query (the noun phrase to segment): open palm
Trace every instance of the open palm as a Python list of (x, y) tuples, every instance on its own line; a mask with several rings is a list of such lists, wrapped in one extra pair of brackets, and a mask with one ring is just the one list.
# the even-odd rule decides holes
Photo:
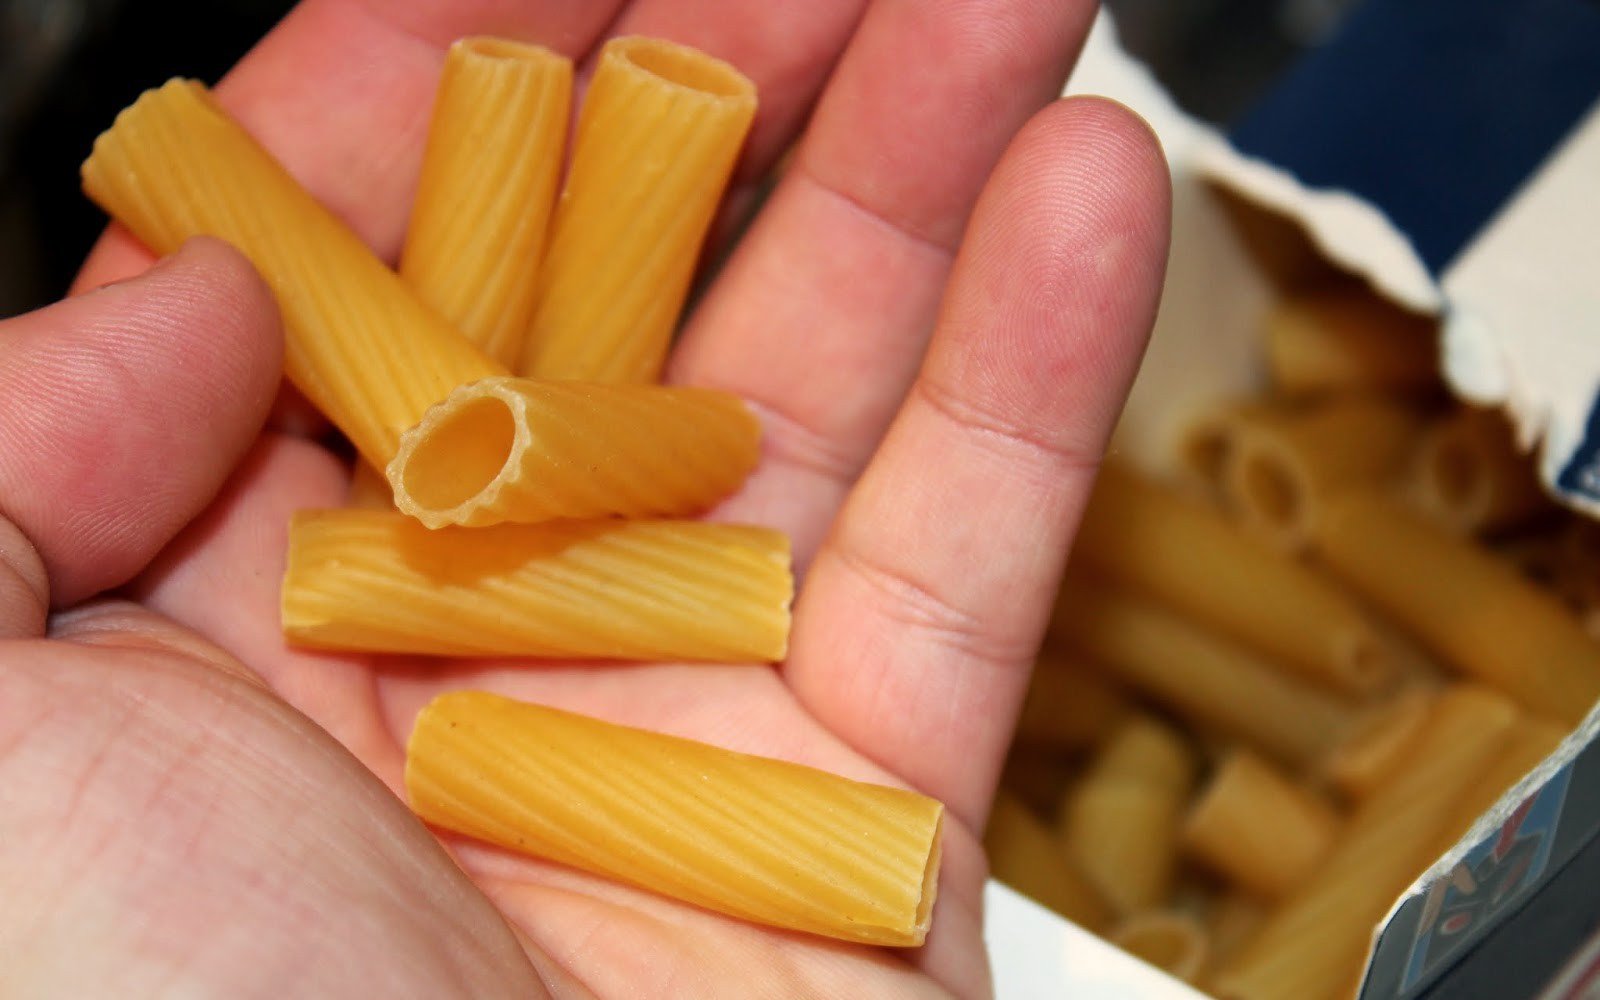
[[(661, 34), (728, 59), (757, 81), (763, 104), (727, 212), (735, 218), (774, 159), (807, 126), (791, 167), (694, 315), (670, 364), (670, 380), (733, 390), (758, 408), (767, 434), (760, 472), (713, 517), (779, 526), (793, 536), (801, 585), (788, 661), (781, 666), (609, 665), (328, 656), (284, 648), (276, 609), (290, 512), (342, 504), (349, 475), (293, 401), (273, 406), (279, 345), (276, 313), (262, 283), (229, 247), (201, 239), (145, 274), (0, 325), (0, 899), (0, 993), (24, 995), (317, 995), (882, 996), (988, 992), (980, 933), (981, 826), (1072, 529), (1150, 324), (1164, 260), (1168, 194), (1158, 149), (1134, 117), (1104, 101), (1052, 103), (1092, 14), (1089, 3), (815, 0), (802, 4), (478, 0), (387, 5), (350, 0), (307, 0), (218, 87), (219, 97), (307, 186), (389, 258), (398, 250), (444, 44), (462, 34), (496, 33), (543, 43), (580, 59), (609, 34)], [(944, 873), (928, 945), (901, 954), (759, 928), (560, 868), (445, 836), (461, 872), (398, 801), (404, 740), (420, 707), (439, 691), (476, 687), (931, 794), (948, 804)], [(149, 256), (113, 229), (84, 268), (84, 288), (146, 271)]]

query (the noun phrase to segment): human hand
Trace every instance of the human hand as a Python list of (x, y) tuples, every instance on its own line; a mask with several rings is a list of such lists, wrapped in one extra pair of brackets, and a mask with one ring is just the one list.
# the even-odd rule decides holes
[[(390, 260), (399, 247), (444, 44), (462, 34), (499, 33), (582, 55), (610, 33), (660, 34), (728, 59), (757, 81), (763, 105), (729, 203), (737, 209), (822, 95), (789, 170), (686, 328), (668, 377), (738, 392), (762, 414), (767, 444), (759, 473), (713, 516), (774, 525), (791, 533), (802, 578), (788, 662), (780, 666), (562, 664), (320, 655), (284, 647), (276, 611), (289, 513), (343, 502), (349, 470), (310, 438), (292, 403), (268, 413), (277, 378), (278, 322), (267, 291), (236, 252), (201, 239), (143, 276), (6, 323), (0, 338), (0, 625), (0, 988), (22, 994), (533, 995), (983, 995), (988, 990), (981, 938), (981, 827), (1073, 525), (1152, 320), (1165, 254), (1168, 190), (1156, 143), (1131, 114), (1102, 101), (1053, 103), (1093, 8), (1045, 0), (734, 5), (716, 15), (689, 1), (364, 4), (361, 0), (307, 0), (216, 89), (219, 97), (308, 187)], [(396, 799), (411, 720), (435, 693), (470, 686), (928, 793), (949, 805), (940, 896), (927, 945), (893, 953), (758, 927), (446, 835), (458, 868)], [(84, 267), (84, 288), (143, 271), (149, 256), (114, 228)]]

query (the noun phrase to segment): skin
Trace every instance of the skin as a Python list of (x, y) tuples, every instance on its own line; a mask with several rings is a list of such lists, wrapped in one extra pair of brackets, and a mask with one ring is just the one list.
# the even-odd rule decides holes
[[(0, 992), (7, 995), (230, 996), (987, 996), (990, 987), (981, 940), (981, 829), (1069, 540), (1152, 321), (1165, 259), (1169, 200), (1160, 148), (1138, 118), (1108, 101), (1053, 101), (1090, 21), (1090, 6), (1056, 0), (834, 0), (773, 4), (481, 0), (400, 4), (305, 0), (219, 87), (221, 101), (383, 256), (398, 252), (443, 46), (459, 34), (496, 33), (544, 43), (581, 61), (611, 34), (654, 33), (699, 46), (742, 67), (761, 87), (762, 109), (727, 208), (730, 221), (749, 203), (753, 183), (809, 123), (789, 170), (692, 318), (670, 367), (671, 381), (731, 389), (756, 405), (768, 435), (760, 472), (711, 516), (780, 526), (794, 537), (801, 583), (788, 662), (777, 666), (590, 665), (333, 656), (286, 649), (276, 628), (288, 513), (343, 502), (349, 471), (314, 441), (320, 426), (278, 381), (282, 339), (272, 297), (244, 259), (221, 242), (199, 238), (159, 264), (114, 226), (87, 261), (74, 298), (0, 324), (0, 908)], [(420, 707), (440, 691), (484, 689), (926, 792), (949, 805), (945, 862), (932, 934), (924, 948), (894, 952), (770, 931), (425, 829), (400, 802), (403, 742)]]

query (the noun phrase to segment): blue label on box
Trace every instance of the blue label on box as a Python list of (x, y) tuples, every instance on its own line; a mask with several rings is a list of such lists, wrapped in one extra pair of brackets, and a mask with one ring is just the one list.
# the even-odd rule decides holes
[(1536, 996), (1600, 928), (1600, 759), (1600, 741), (1588, 744), (1529, 795), (1495, 830), (1469, 850), (1455, 868), (1402, 902), (1381, 933), (1360, 994), (1362, 1000), (1511, 1000)]
[(1238, 149), (1286, 168), (1308, 187), (1345, 189), (1378, 206), (1409, 239), (1428, 268), (1438, 276), (1600, 97), (1600, 2), (1583, 0), (1370, 0), (1347, 18), (1331, 41), (1306, 57), (1231, 132)]
[(1499, 914), (1519, 902), (1537, 885), (1547, 866), (1571, 774), (1571, 766), (1564, 767), (1541, 788), (1518, 806), (1493, 834), (1466, 854), (1449, 874), (1435, 882), (1425, 894), (1422, 913), (1399, 990), (1408, 990), (1424, 977), (1464, 951), (1482, 929), (1492, 926)]
[(1582, 441), (1569, 458), (1557, 477), (1556, 485), (1564, 493), (1585, 497), (1591, 500), (1600, 501), (1600, 396), (1597, 396), (1587, 419)]

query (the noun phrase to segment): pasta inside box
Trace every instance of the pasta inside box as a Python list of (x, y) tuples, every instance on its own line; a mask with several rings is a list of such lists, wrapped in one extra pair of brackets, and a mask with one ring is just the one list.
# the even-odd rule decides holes
[[(1477, 371), (1508, 307), (1432, 270), (1383, 212), (1351, 193), (1309, 189), (1182, 114), (1142, 69), (1119, 52), (1102, 21), (1069, 91), (1114, 95), (1150, 119), (1174, 168), (1174, 243), (1158, 329), (1074, 550), (987, 837), (995, 876), (1067, 919), (1211, 995), (1246, 1000), (1532, 995), (1575, 979), (1600, 915), (1581, 873), (1600, 866), (1600, 752), (1588, 747), (1590, 709), (1600, 697), (1600, 527), (1582, 512), (1584, 496), (1556, 496), (1565, 433), (1549, 381), (1501, 356), (1500, 396), (1477, 391), (1496, 379)], [(1600, 165), (1600, 119), (1552, 154), (1540, 185), (1578, 148), (1582, 164)], [(1153, 974), (1132, 995), (1169, 996)], [(1567, 367), (1600, 369), (1582, 356)]]

